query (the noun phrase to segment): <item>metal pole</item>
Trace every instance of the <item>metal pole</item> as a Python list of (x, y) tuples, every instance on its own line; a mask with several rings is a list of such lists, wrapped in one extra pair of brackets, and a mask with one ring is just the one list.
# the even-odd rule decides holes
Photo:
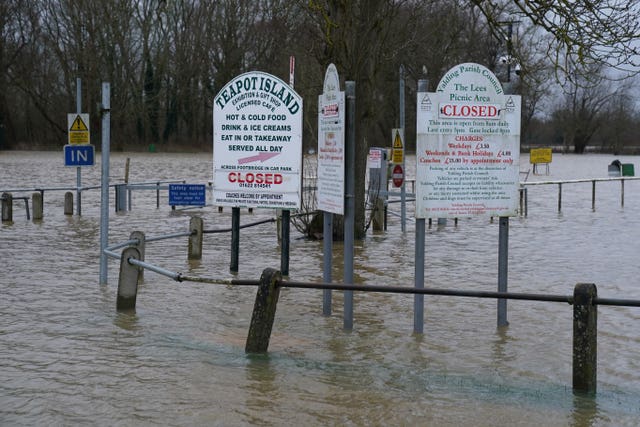
[[(345, 179), (345, 194), (344, 231), (344, 277), (343, 281), (347, 284), (353, 284), (354, 268), (354, 241), (355, 219), (355, 126), (356, 84), (353, 80), (345, 82), (346, 108), (346, 127), (345, 150), (345, 164), (346, 168)], [(353, 327), (353, 291), (344, 291), (344, 312), (343, 317), (344, 329), (351, 330)]]
[(624, 207), (624, 179), (622, 179), (621, 182), (621, 207)]
[[(399, 120), (399, 126), (403, 131), (403, 136), (404, 138), (405, 118), (405, 87), (404, 66), (401, 64), (399, 72)], [(405, 175), (401, 187), (401, 231), (406, 233), (406, 174), (405, 159), (403, 154), (402, 167)], [(406, 152), (405, 147), (403, 148)]]
[[(417, 289), (424, 289), (425, 246), (426, 222), (424, 218), (416, 218), (415, 233), (415, 238), (414, 287)], [(420, 294), (414, 294), (414, 333), (418, 334), (422, 334), (424, 329), (424, 296)], [(418, 81), (418, 92), (427, 92), (428, 80), (422, 79)], [(420, 178), (416, 175), (416, 181)], [(431, 218), (428, 222), (431, 223)], [(414, 193), (416, 192), (414, 187)]]
[[(81, 216), (81, 167), (77, 166), (77, 171), (77, 215)], [(82, 88), (81, 79), (77, 77), (76, 82), (76, 87), (77, 91), (76, 96), (76, 106), (77, 114), (80, 114), (82, 110), (81, 107), (81, 100)]]
[[(331, 212), (323, 212), (323, 283), (332, 283), (332, 253), (333, 231), (333, 217)], [(330, 316), (332, 311), (332, 290), (323, 290), (323, 315)]]
[(562, 198), (562, 183), (559, 183), (558, 186), (558, 212), (561, 212)]
[[(498, 292), (507, 292), (508, 282), (508, 245), (509, 223), (509, 217), (499, 217), (499, 244), (498, 267)], [(498, 299), (497, 310), (497, 327), (508, 326), (507, 315), (507, 299)]]
[(239, 260), (240, 220), (240, 207), (232, 207), (232, 228), (231, 251), (231, 256), (230, 271), (236, 273), (239, 271)]
[(592, 181), (592, 210), (595, 210), (595, 206), (596, 188), (596, 180)]
[(101, 188), (101, 215), (100, 238), (100, 284), (107, 284), (108, 275), (107, 270), (107, 256), (104, 251), (108, 245), (109, 202), (109, 166), (110, 144), (110, 84), (106, 82), (102, 82), (102, 144), (101, 161), (102, 165)]
[(281, 251), (281, 267), (280, 269), (283, 276), (289, 276), (289, 261), (290, 239), (290, 211), (286, 209), (282, 211), (282, 228)]

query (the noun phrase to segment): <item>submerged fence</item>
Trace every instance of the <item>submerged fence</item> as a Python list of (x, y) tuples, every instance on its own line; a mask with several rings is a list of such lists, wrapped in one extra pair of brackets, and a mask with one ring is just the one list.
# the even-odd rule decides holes
[[(284, 281), (279, 270), (265, 269), (258, 280), (223, 279), (191, 276), (168, 270), (144, 260), (145, 243), (180, 237), (188, 237), (188, 259), (200, 259), (202, 255), (202, 235), (208, 233), (222, 232), (227, 230), (203, 230), (201, 218), (193, 217), (187, 231), (146, 239), (143, 232), (133, 232), (128, 241), (108, 247), (104, 252), (111, 257), (120, 259), (120, 268), (116, 306), (118, 310), (134, 310), (136, 305), (138, 285), (142, 279), (144, 270), (147, 269), (180, 282), (188, 281), (218, 285), (254, 286), (258, 287), (245, 347), (246, 353), (267, 353), (276, 312), (280, 289), (287, 288), (368, 292), (459, 297), (522, 300), (569, 304), (573, 306), (573, 361), (572, 382), (573, 390), (580, 393), (594, 394), (597, 388), (597, 305), (640, 307), (640, 300), (598, 298), (596, 284), (584, 283), (577, 284), (572, 295), (560, 295), (425, 288), (391, 285), (360, 285), (335, 283)], [(124, 248), (119, 256), (114, 250)]]

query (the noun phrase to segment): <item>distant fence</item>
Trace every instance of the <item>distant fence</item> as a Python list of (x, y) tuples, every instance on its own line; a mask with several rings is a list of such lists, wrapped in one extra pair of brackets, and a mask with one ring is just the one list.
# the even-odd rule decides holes
[[(281, 287), (289, 288), (428, 295), (439, 296), (521, 300), (564, 303), (573, 305), (573, 374), (572, 383), (574, 391), (581, 393), (594, 394), (597, 388), (597, 305), (640, 307), (640, 300), (598, 298), (596, 284), (581, 283), (576, 285), (572, 295), (560, 295), (425, 288), (419, 288), (391, 285), (358, 285), (339, 283), (328, 283), (284, 281), (279, 270), (265, 269), (258, 280), (223, 279), (191, 276), (165, 269), (144, 260), (145, 243), (179, 237), (188, 237), (188, 255), (190, 259), (202, 257), (202, 237), (208, 231), (202, 230), (202, 219), (193, 217), (187, 231), (158, 237), (145, 239), (142, 232), (132, 232), (130, 240), (105, 249), (105, 253), (112, 258), (120, 258), (120, 269), (116, 307), (120, 310), (134, 310), (136, 305), (138, 284), (141, 282), (144, 268), (179, 282), (189, 281), (219, 285), (254, 286), (258, 287), (245, 347), (247, 353), (267, 353)], [(113, 251), (120, 248), (124, 248), (120, 255)]]

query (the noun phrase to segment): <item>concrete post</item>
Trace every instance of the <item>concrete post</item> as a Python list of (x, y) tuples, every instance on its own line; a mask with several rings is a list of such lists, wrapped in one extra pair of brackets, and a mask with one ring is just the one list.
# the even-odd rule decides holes
[[(135, 231), (130, 234), (129, 240), (138, 240), (138, 244), (132, 247), (137, 248), (139, 252), (141, 261), (144, 261), (145, 259), (146, 240), (145, 233), (140, 231)], [(139, 266), (138, 285), (139, 285), (143, 282), (144, 276), (144, 268), (140, 267)]]
[(260, 284), (257, 293), (249, 331), (246, 343), (245, 352), (250, 353), (267, 353), (271, 332), (275, 317), (276, 308), (279, 296), (279, 291), (278, 282), (280, 282), (282, 277), (280, 272), (274, 269), (268, 268), (263, 271), (260, 280)]
[(597, 306), (593, 303), (597, 296), (597, 289), (595, 284), (580, 283), (575, 286), (574, 292), (573, 311), (573, 391), (578, 392), (592, 394), (596, 393), (597, 377)]
[(128, 247), (123, 250), (121, 255), (120, 270), (118, 286), (116, 310), (135, 310), (140, 268), (128, 262), (129, 258), (140, 260), (140, 253), (138, 249), (134, 247)]
[(4, 192), (6, 193), (2, 193), (2, 207), (1, 212), (2, 210), (1, 218), (2, 216), (2, 222), (12, 222), (13, 208), (13, 200), (12, 193)]
[(73, 215), (73, 193), (71, 192), (67, 192), (65, 193), (64, 204), (64, 214), (67, 215)]
[(192, 234), (189, 236), (188, 245), (188, 260), (198, 260), (202, 259), (203, 233), (203, 219), (199, 217), (191, 217), (189, 229)]
[(43, 218), (43, 196), (41, 192), (34, 192), (32, 194), (33, 216), (33, 220), (42, 220)]

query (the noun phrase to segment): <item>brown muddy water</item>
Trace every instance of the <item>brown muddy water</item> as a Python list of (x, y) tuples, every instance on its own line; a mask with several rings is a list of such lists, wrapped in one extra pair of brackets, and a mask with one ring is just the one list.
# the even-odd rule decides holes
[[(247, 356), (244, 349), (256, 288), (178, 282), (146, 271), (135, 313), (118, 313), (115, 308), (119, 261), (109, 259), (109, 285), (99, 285), (99, 189), (83, 192), (81, 217), (63, 215), (64, 191), (46, 191), (43, 221), (26, 220), (23, 201), (14, 202), (14, 222), (0, 225), (0, 425), (159, 425), (270, 426), (333, 425), (463, 426), (634, 426), (640, 424), (640, 308), (600, 307), (598, 315), (598, 394), (593, 398), (574, 396), (571, 389), (572, 307), (561, 303), (509, 301), (509, 327), (496, 329), (496, 301), (465, 298), (425, 296), (425, 334), (413, 335), (413, 296), (355, 293), (353, 331), (343, 330), (341, 292), (334, 292), (333, 315), (322, 316), (322, 291), (282, 289), (268, 356)], [(509, 291), (569, 295), (577, 282), (595, 282), (600, 297), (640, 299), (640, 181), (625, 184), (625, 204), (620, 205), (620, 183), (597, 183), (595, 211), (591, 209), (591, 183), (563, 185), (563, 212), (557, 213), (557, 185), (529, 188), (529, 217), (510, 220)], [(462, 218), (456, 226), (430, 227), (426, 237), (426, 287), (497, 291), (498, 221)], [(202, 261), (188, 261), (186, 238), (148, 243), (146, 260), (170, 270), (207, 277), (258, 279), (263, 268), (281, 265), (274, 223), (241, 230), (239, 274), (229, 274), (230, 234), (206, 234)], [(406, 233), (401, 232), (399, 217), (390, 214), (387, 232), (368, 232), (366, 239), (356, 243), (355, 274), (357, 283), (413, 286), (415, 230), (410, 203)], [(206, 230), (231, 226), (230, 208), (219, 214), (216, 207), (171, 211), (165, 190), (158, 210), (154, 191), (139, 191), (132, 194), (132, 211), (110, 215), (110, 244), (126, 241), (133, 230), (144, 231), (148, 238), (187, 230), (190, 215), (203, 216)], [(126, 157), (131, 157), (130, 182), (183, 178), (190, 183), (206, 183), (212, 176), (211, 154), (117, 154), (111, 157), (111, 183), (122, 182)], [(0, 152), (0, 189), (76, 186), (76, 168), (64, 168), (62, 152)], [(529, 181), (605, 177), (613, 155), (554, 155), (550, 176), (529, 176)], [(292, 227), (290, 280), (320, 281), (322, 277), (322, 242), (306, 240)], [(95, 167), (82, 170), (83, 185), (100, 185), (100, 157)], [(271, 210), (242, 211), (242, 224), (275, 216)], [(341, 244), (334, 244), (334, 278), (342, 278)], [(619, 159), (640, 169), (640, 156)], [(528, 155), (521, 156), (521, 169), (528, 169)], [(390, 207), (399, 214), (399, 204)]]

